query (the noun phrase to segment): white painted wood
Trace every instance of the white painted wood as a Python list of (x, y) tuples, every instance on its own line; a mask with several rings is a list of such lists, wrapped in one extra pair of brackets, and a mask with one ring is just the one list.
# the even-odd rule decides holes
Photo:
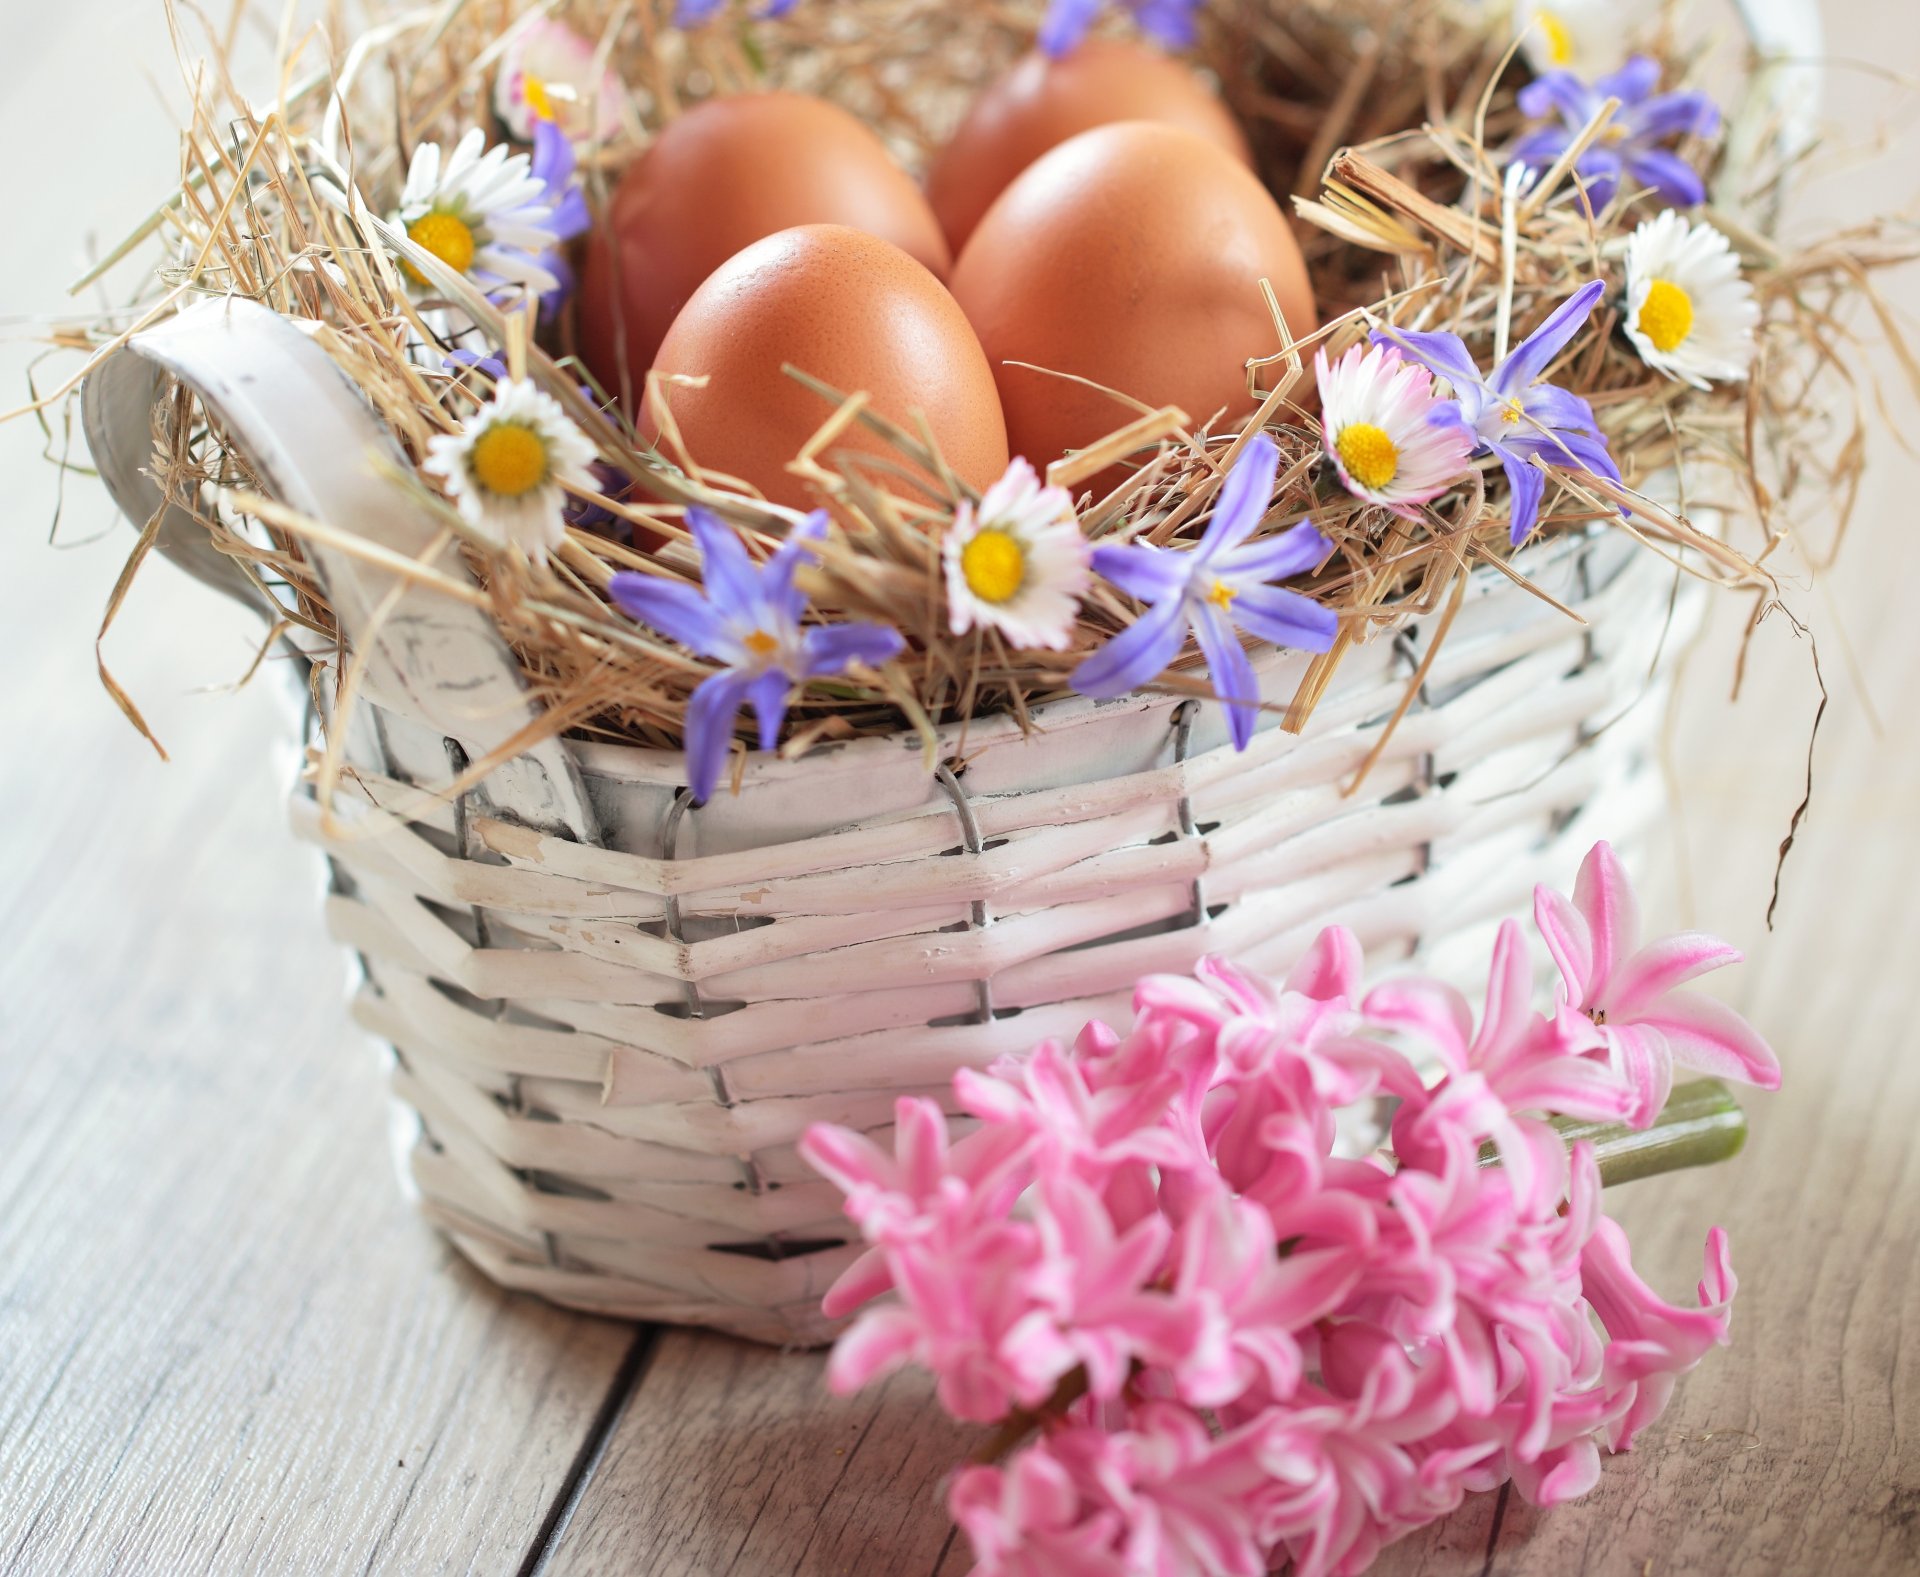
[[(199, 302), (140, 335), (89, 380), (98, 386), (85, 407), (91, 438), (117, 499), (139, 508), (157, 495), (151, 480), (134, 476), (134, 457), (145, 457), (150, 420), (137, 409), (140, 375), (117, 366), (126, 357), (143, 358), (190, 386), (246, 458), (270, 494), (296, 510), (412, 559), (426, 556), (440, 533), (390, 480), (408, 462), (391, 435), (323, 350), (271, 310), (242, 298)], [(301, 549), (315, 562), (344, 641), (363, 664), (367, 699), (460, 742), (470, 758), (483, 758), (538, 717), (513, 657), (481, 610), (406, 584), (389, 570), (311, 539)], [(550, 739), (523, 754), (514, 771), (494, 775), (487, 792), (512, 818), (591, 842), (598, 828), (564, 744)], [(222, 582), (205, 542), (192, 544), (189, 527), (171, 519), (160, 546), (203, 579)], [(471, 581), (454, 544), (435, 551), (431, 565), (445, 575)]]

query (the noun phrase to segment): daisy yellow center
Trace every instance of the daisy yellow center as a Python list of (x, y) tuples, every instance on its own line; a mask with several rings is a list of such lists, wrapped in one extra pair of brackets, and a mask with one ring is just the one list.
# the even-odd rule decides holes
[(1390, 485), (1398, 471), (1399, 453), (1391, 438), (1382, 428), (1370, 423), (1353, 423), (1343, 427), (1334, 445), (1349, 476), (1363, 487), (1377, 491)]
[(1683, 288), (1665, 279), (1654, 279), (1649, 287), (1638, 315), (1637, 325), (1641, 333), (1661, 352), (1670, 352), (1687, 339), (1693, 327), (1694, 307), (1691, 298)]
[(1216, 579), (1207, 593), (1207, 600), (1224, 612), (1229, 610), (1233, 601), (1238, 594), (1237, 588), (1222, 579)]
[(1026, 578), (1026, 553), (1021, 543), (1010, 533), (994, 528), (980, 530), (963, 546), (960, 557), (962, 575), (969, 590), (982, 601), (992, 604), (1005, 604), (1019, 592)]
[(472, 443), (468, 463), (474, 479), (489, 493), (506, 498), (519, 498), (547, 482), (550, 466), (546, 443), (538, 432), (522, 423), (500, 422), (489, 427)]
[(553, 122), (556, 118), (553, 102), (544, 80), (528, 72), (523, 78), (522, 91), (524, 100), (530, 113), (538, 120), (544, 122)]
[(1536, 13), (1536, 20), (1546, 41), (1549, 60), (1551, 65), (1564, 68), (1571, 63), (1573, 55), (1573, 44), (1570, 31), (1563, 19), (1556, 12), (1541, 10)]
[(457, 272), (465, 275), (474, 261), (477, 245), (473, 229), (455, 214), (441, 210), (433, 210), (411, 222), (407, 228), (409, 238)]
[(765, 658), (777, 651), (779, 643), (775, 637), (764, 630), (756, 629), (744, 637), (743, 645), (757, 657)]

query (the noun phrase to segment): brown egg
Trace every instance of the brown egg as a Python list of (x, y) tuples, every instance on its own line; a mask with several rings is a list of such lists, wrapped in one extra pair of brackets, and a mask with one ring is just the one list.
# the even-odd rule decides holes
[(796, 225), (831, 223), (869, 232), (898, 246), (944, 279), (952, 258), (925, 198), (871, 130), (846, 111), (817, 98), (785, 92), (722, 97), (702, 104), (673, 121), (621, 178), (606, 215), (587, 242), (579, 304), (579, 343), (586, 363), (608, 391), (638, 399), (647, 369), (674, 318), (706, 277), (744, 246)]
[[(692, 457), (701, 467), (745, 479), (776, 502), (804, 508), (813, 502), (806, 487), (784, 468), (832, 413), (832, 405), (781, 371), (787, 363), (846, 393), (866, 391), (876, 412), (906, 427), (918, 408), (952, 470), (978, 489), (1000, 477), (1008, 462), (1006, 434), (991, 369), (964, 314), (933, 273), (892, 244), (846, 226), (810, 225), (783, 231), (749, 246), (722, 265), (695, 292), (667, 333), (654, 364), (662, 372), (708, 375), (706, 388), (672, 387), (670, 408)], [(836, 447), (899, 458), (878, 435), (855, 423), (836, 442)]]
[(1024, 57), (979, 96), (928, 172), (927, 195), (956, 257), (993, 200), (1038, 157), (1080, 132), (1120, 121), (1143, 120), (1185, 127), (1250, 166), (1251, 156), (1243, 133), (1211, 89), (1184, 64), (1135, 43), (1091, 38), (1058, 61), (1038, 51)]
[[(1230, 420), (1251, 412), (1244, 362), (1279, 350), (1278, 337), (1257, 285), (1268, 278), (1294, 335), (1316, 327), (1311, 289), (1299, 248), (1276, 203), (1247, 168), (1206, 140), (1179, 128), (1134, 121), (1082, 133), (1040, 158), (1001, 195), (978, 226), (954, 269), (953, 292), (976, 330), (998, 381), (1011, 451), (1041, 468), (1123, 425), (1132, 413), (1099, 392), (1010, 362), (1076, 375), (1152, 405), (1178, 404), (1197, 425), (1223, 411)], [(1122, 475), (1111, 467), (1093, 486), (1112, 486)]]

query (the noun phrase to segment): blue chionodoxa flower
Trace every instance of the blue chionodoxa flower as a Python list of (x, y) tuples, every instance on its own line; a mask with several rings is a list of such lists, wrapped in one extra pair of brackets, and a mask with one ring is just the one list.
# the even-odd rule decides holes
[(1679, 155), (1658, 145), (1683, 134), (1710, 136), (1719, 128), (1720, 114), (1709, 97), (1698, 91), (1658, 93), (1660, 65), (1648, 57), (1635, 55), (1618, 70), (1589, 84), (1568, 70), (1549, 70), (1521, 89), (1516, 98), (1522, 112), (1537, 119), (1559, 114), (1562, 124), (1538, 127), (1519, 138), (1508, 161), (1541, 170), (1555, 162), (1610, 96), (1621, 104), (1599, 136), (1576, 160), (1573, 169), (1586, 186), (1588, 197), (1596, 213), (1610, 202), (1625, 175), (1679, 207), (1693, 207), (1705, 200), (1704, 184), (1695, 170)]
[[(1168, 49), (1190, 48), (1197, 36), (1194, 16), (1203, 0), (1120, 0), (1142, 31)], [(1039, 48), (1055, 60), (1073, 52), (1110, 0), (1051, 0), (1038, 35)]]
[[(673, 20), (675, 26), (685, 31), (705, 26), (725, 9), (726, 0), (678, 0)], [(799, 0), (765, 0), (764, 4), (751, 14), (758, 20), (771, 20), (783, 17), (794, 8)]]
[(542, 294), (539, 309), (548, 316), (558, 311), (577, 286), (575, 273), (565, 254), (564, 243), (586, 233), (592, 220), (584, 192), (576, 178), (576, 148), (564, 132), (552, 120), (538, 119), (533, 128), (533, 150), (530, 167), (532, 175), (543, 182), (552, 212), (548, 224), (559, 244), (540, 258), (541, 265), (556, 279), (555, 288)]
[(1276, 536), (1249, 544), (1247, 540), (1267, 511), (1278, 469), (1279, 449), (1264, 432), (1251, 440), (1223, 483), (1207, 528), (1194, 548), (1177, 550), (1142, 544), (1097, 547), (1092, 560), (1094, 570), (1149, 607), (1135, 622), (1084, 660), (1069, 677), (1073, 689), (1095, 699), (1122, 695), (1154, 681), (1179, 655), (1190, 627), (1206, 660), (1215, 692), (1228, 708), (1229, 729), (1236, 749), (1245, 749), (1253, 733), (1259, 696), (1257, 680), (1236, 630), (1270, 643), (1321, 653), (1330, 648), (1339, 628), (1336, 614), (1312, 599), (1270, 583), (1316, 567), (1332, 550), (1328, 540), (1304, 521)]
[(1461, 424), (1476, 441), (1475, 453), (1498, 457), (1512, 491), (1510, 540), (1516, 546), (1534, 530), (1547, 478), (1538, 461), (1585, 473), (1624, 485), (1589, 403), (1570, 392), (1540, 381), (1554, 359), (1583, 325), (1605, 290), (1604, 281), (1594, 280), (1566, 300), (1484, 378), (1458, 335), (1391, 328), (1374, 332), (1374, 342), (1394, 345), (1451, 384), (1452, 401), (1436, 407), (1431, 420)]
[(871, 622), (802, 627), (809, 600), (795, 582), (795, 572), (827, 529), (827, 514), (818, 510), (796, 525), (764, 566), (754, 564), (737, 534), (709, 511), (692, 505), (685, 516), (702, 557), (702, 588), (647, 573), (623, 572), (612, 576), (608, 593), (622, 611), (720, 667), (694, 690), (687, 710), (686, 735), (689, 781), (696, 803), (707, 801), (719, 779), (742, 705), (754, 706), (762, 751), (775, 748), (792, 691), (811, 680), (844, 672), (852, 662), (876, 667), (898, 655), (905, 645), (897, 631)]

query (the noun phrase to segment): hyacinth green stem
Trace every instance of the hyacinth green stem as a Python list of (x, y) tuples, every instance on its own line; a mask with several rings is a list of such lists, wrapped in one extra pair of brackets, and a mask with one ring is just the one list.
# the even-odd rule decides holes
[[(1727, 1086), (1718, 1079), (1706, 1078), (1675, 1086), (1662, 1112), (1650, 1126), (1637, 1132), (1623, 1125), (1555, 1118), (1550, 1120), (1569, 1146), (1584, 1140), (1593, 1146), (1603, 1185), (1609, 1186), (1680, 1169), (1713, 1164), (1730, 1158), (1741, 1150), (1748, 1132), (1745, 1113)], [(1496, 1164), (1494, 1154), (1489, 1146), (1482, 1151), (1481, 1165)]]

